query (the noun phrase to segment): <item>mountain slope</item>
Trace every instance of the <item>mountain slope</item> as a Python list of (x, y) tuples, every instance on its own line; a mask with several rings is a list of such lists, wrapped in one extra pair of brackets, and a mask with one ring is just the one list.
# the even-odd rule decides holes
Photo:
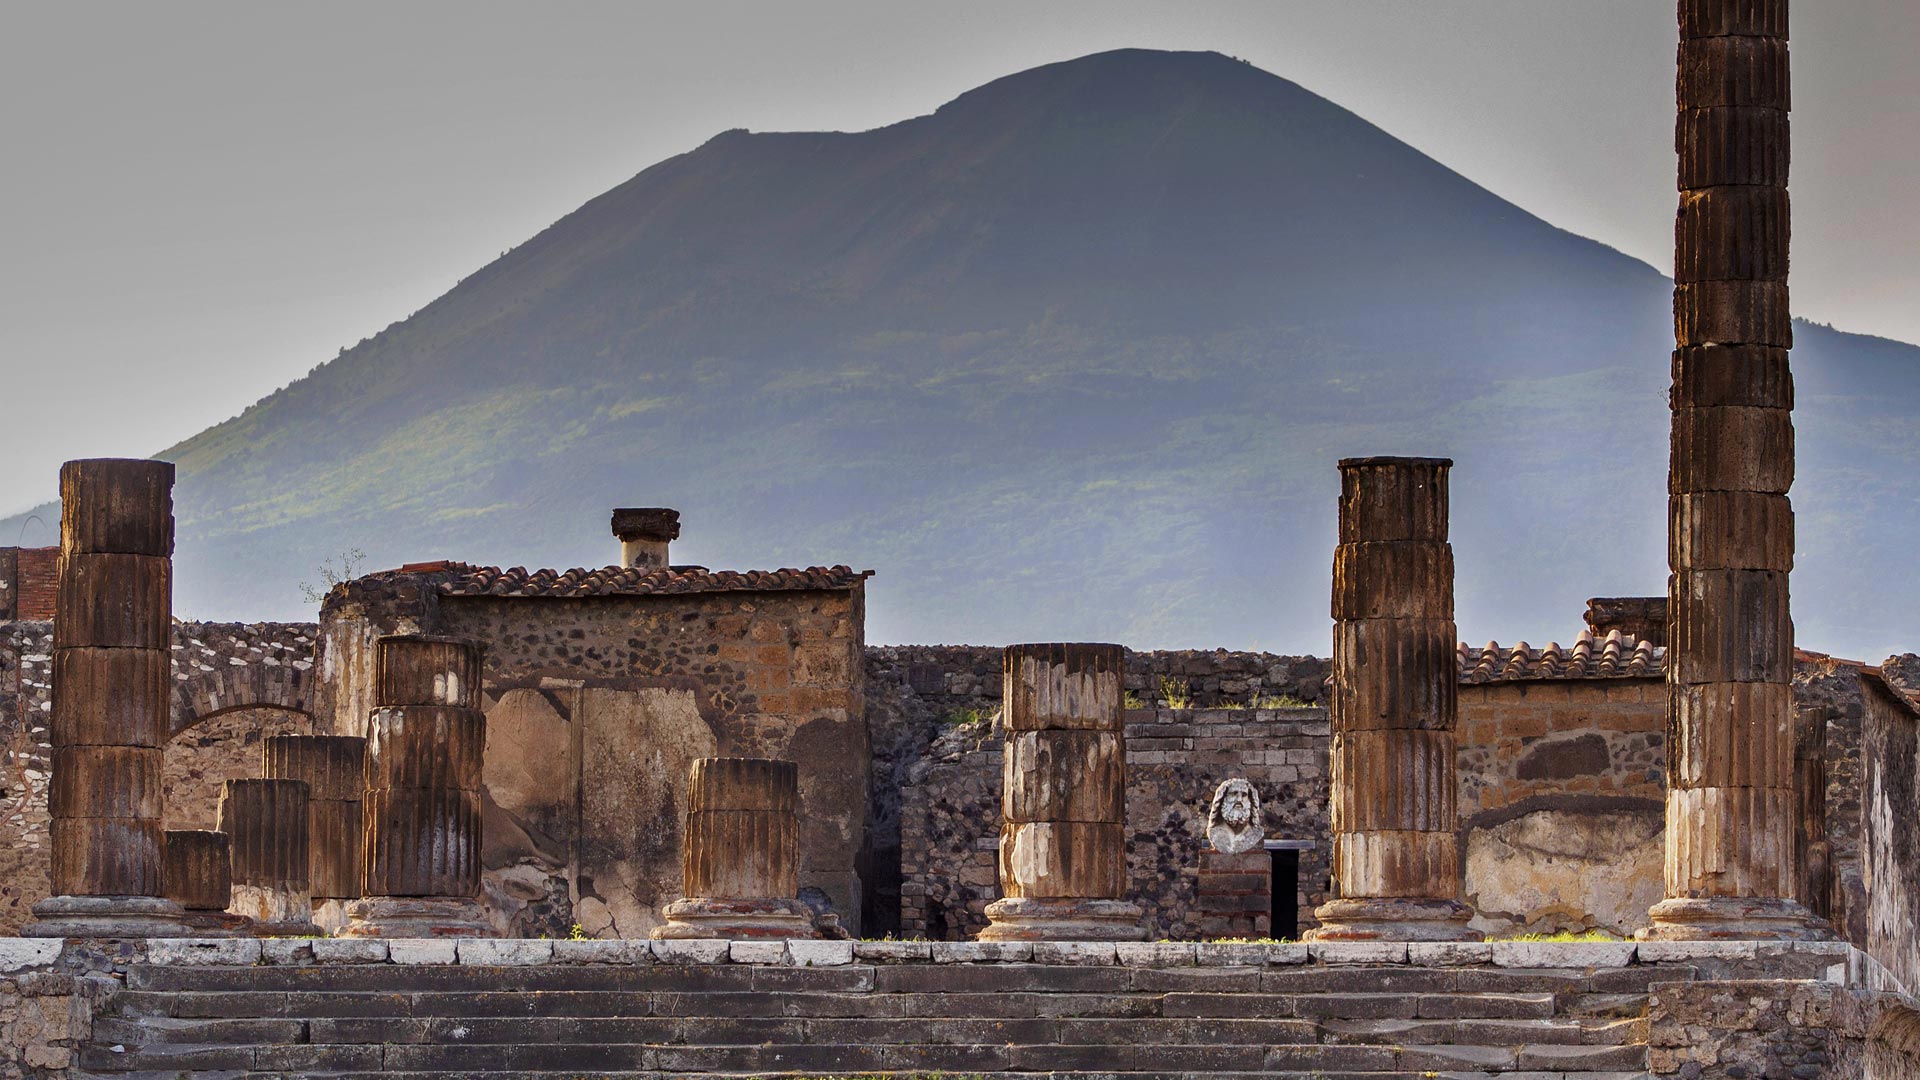
[[(722, 134), (596, 198), (416, 313), (239, 416), (163, 453), (180, 464), (181, 610), (214, 617), (298, 614), (297, 582), (329, 555), (358, 546), (375, 566), (440, 556), (523, 565), (604, 564), (614, 549), (603, 520), (612, 505), (674, 504), (687, 521), (675, 558), (728, 567), (839, 561), (878, 568), (869, 620), (874, 640), (1118, 639), (1137, 645), (1228, 645), (1323, 651), (1338, 456), (1406, 452), (1453, 455), (1463, 635), (1569, 636), (1584, 596), (1662, 588), (1668, 282), (1650, 267), (1537, 220), (1300, 86), (1221, 56), (1126, 50), (1025, 71), (967, 93), (932, 114), (866, 133)], [(1920, 403), (1920, 349), (1802, 327), (1800, 625), (1807, 644), (1877, 656), (1914, 637), (1907, 584), (1858, 580), (1915, 522), (1913, 406)]]

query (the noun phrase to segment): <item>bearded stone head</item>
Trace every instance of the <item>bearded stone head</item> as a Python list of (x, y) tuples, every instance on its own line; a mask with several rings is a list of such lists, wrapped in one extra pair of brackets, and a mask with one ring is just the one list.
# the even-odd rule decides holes
[(1208, 837), (1215, 850), (1227, 854), (1237, 854), (1251, 849), (1265, 840), (1259, 792), (1247, 779), (1233, 778), (1220, 783), (1213, 796), (1208, 813)]

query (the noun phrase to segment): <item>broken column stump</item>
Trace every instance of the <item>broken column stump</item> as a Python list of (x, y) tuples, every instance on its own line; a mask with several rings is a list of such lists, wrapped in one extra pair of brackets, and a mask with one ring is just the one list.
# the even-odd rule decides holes
[(33, 906), (35, 921), (22, 930), (27, 936), (92, 937), (176, 936), (187, 932), (180, 906), (164, 897), (162, 747), (169, 734), (173, 464), (146, 460), (96, 459), (66, 462), (60, 472), (62, 504), (60, 572), (56, 598), (50, 738), (53, 747), (49, 798), (53, 896)]
[(231, 901), (231, 855), (228, 835), (215, 831), (169, 831), (164, 833), (164, 866), (163, 877), (165, 897), (184, 908), (186, 925), (194, 936), (248, 936), (252, 931), (252, 918), (227, 911)]
[(376, 705), (369, 718), (365, 749), (360, 897), (347, 905), (347, 924), (337, 933), (352, 937), (436, 937), (491, 936), (497, 934), (479, 903), (482, 830), (481, 784), (486, 722), (481, 709), (482, 651), (479, 644), (464, 639), (392, 635), (376, 641)]
[(791, 761), (750, 758), (700, 758), (691, 765), (683, 855), (683, 897), (663, 908), (667, 922), (650, 930), (653, 938), (817, 938), (809, 907), (798, 899), (798, 765)]
[(1793, 644), (1787, 581), (1793, 558), (1793, 514), (1788, 494), (1794, 470), (1788, 293), (1789, 60), (1786, 0), (1683, 0), (1679, 7), (1678, 100), (1679, 208), (1676, 230), (1669, 535), (1668, 778), (1664, 875), (1666, 899), (1652, 908), (1645, 939), (1797, 938), (1823, 935), (1825, 926), (1798, 900), (1794, 767)]
[(1144, 937), (1141, 906), (1126, 900), (1125, 749), (1123, 710), (1124, 649), (1120, 645), (1079, 643), (1010, 645), (1003, 656), (1005, 742), (1003, 770), (1003, 821), (998, 864), (1003, 896), (986, 907), (989, 924), (979, 935), (981, 940), (1138, 940)]
[(1321, 925), (1304, 936), (1316, 940), (1460, 941), (1482, 937), (1467, 925), (1473, 911), (1462, 903), (1456, 792), (1455, 735), (1457, 688), (1453, 558), (1448, 538), (1450, 460), (1416, 458), (1363, 458), (1340, 461), (1342, 485), (1333, 585), (1334, 645), (1331, 714), (1331, 783), (1335, 897), (1314, 912)]
[(309, 827), (309, 787), (304, 781), (281, 779), (243, 779), (225, 781), (217, 810), (218, 830), (230, 839), (232, 887), (228, 911), (251, 918), (257, 936), (312, 936), (320, 933), (312, 918)]
[(346, 924), (345, 904), (362, 896), (363, 793), (365, 789), (365, 738), (350, 736), (316, 735), (279, 735), (264, 740), (264, 772), (266, 777), (306, 781), (310, 790), (310, 848), (311, 892), (315, 921), (329, 934)]

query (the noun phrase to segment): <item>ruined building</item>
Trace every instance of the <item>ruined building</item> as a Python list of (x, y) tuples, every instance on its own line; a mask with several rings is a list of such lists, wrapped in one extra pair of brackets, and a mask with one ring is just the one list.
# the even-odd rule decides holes
[[(865, 646), (863, 574), (844, 567), (738, 573), (672, 564), (679, 515), (661, 508), (615, 510), (618, 564), (561, 573), (431, 562), (365, 576), (334, 589), (313, 626), (217, 627), (171, 620), (172, 465), (135, 461), (68, 462), (52, 622), (31, 619), (14, 551), (0, 636), (0, 722), (11, 766), (0, 801), (8, 927), (28, 936), (0, 940), (0, 1071), (8, 1075), (846, 1074), (1423, 1076), (1908, 1078), (1920, 1075), (1920, 856), (1911, 822), (1920, 810), (1920, 656), (1869, 666), (1795, 649), (1789, 612), (1793, 455), (1786, 295), (1788, 66), (1785, 0), (1681, 0), (1669, 596), (1595, 599), (1572, 646), (1457, 642), (1446, 459), (1343, 460), (1329, 660), (1226, 653), (1128, 653), (1120, 644), (1043, 642), (997, 648)], [(1512, 941), (1538, 930), (1598, 931), (1595, 941)]]

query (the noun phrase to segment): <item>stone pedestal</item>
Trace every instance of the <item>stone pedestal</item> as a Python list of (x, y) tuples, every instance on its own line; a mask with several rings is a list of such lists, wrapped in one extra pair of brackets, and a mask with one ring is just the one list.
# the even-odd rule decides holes
[(1199, 928), (1202, 938), (1242, 938), (1259, 939), (1271, 936), (1273, 857), (1264, 847), (1233, 853), (1211, 850), (1201, 851), (1196, 902), (1200, 920)]
[(345, 924), (344, 903), (361, 897), (363, 832), (362, 797), (365, 787), (365, 739), (351, 736), (280, 735), (267, 738), (264, 745), (264, 767), (267, 778), (300, 780), (308, 784), (311, 890), (316, 922), (329, 931)]
[(1680, 8), (1677, 146), (1681, 195), (1676, 234), (1669, 536), (1669, 757), (1664, 901), (1651, 910), (1647, 939), (1795, 938), (1820, 935), (1823, 926), (1793, 898), (1797, 894), (1792, 635), (1787, 586), (1794, 551), (1790, 489), (1794, 468), (1787, 275), (1790, 226), (1787, 190), (1789, 81), (1786, 0), (1686, 0)]
[(379, 938), (448, 938), (497, 936), (498, 932), (488, 919), (485, 910), (475, 897), (403, 897), (363, 897), (344, 904), (345, 924), (335, 935), (343, 937)]
[(29, 936), (166, 936), (187, 933), (179, 906), (164, 898), (162, 747), (169, 733), (173, 465), (141, 460), (96, 459), (66, 462), (60, 475), (62, 501), (60, 576), (56, 599), (50, 739), (53, 747), (49, 793), (52, 897), (34, 906), (36, 920), (22, 931)]
[(1004, 712), (1003, 819), (999, 864), (1003, 897), (985, 908), (990, 923), (980, 934), (981, 940), (1138, 940), (1145, 937), (1140, 906), (1126, 901), (1125, 752), (1123, 709), (1124, 649), (1113, 644), (1035, 644), (1009, 646), (1004, 652)]
[(654, 938), (810, 938), (818, 936), (809, 908), (798, 900), (798, 768), (794, 762), (767, 759), (697, 758), (691, 767), (683, 857), (684, 897), (662, 910), (669, 922), (650, 931)]
[(252, 918), (226, 911), (231, 899), (231, 860), (229, 839), (225, 833), (210, 831), (167, 831), (164, 835), (164, 886), (166, 898), (178, 904), (185, 911), (184, 920), (195, 936), (246, 936), (252, 934)]
[(479, 904), (482, 831), (481, 783), (486, 721), (480, 709), (482, 654), (478, 644), (458, 639), (400, 636), (376, 641), (377, 706), (369, 717), (364, 772), (361, 898), (346, 904), (347, 925), (337, 932), (348, 937), (436, 936), (490, 936), (495, 933)]
[(257, 936), (313, 936), (320, 933), (312, 918), (309, 825), (309, 787), (304, 781), (277, 779), (226, 780), (218, 808), (218, 829), (230, 839), (233, 884), (228, 911), (252, 919)]
[(1452, 462), (1443, 459), (1367, 458), (1341, 461), (1342, 487), (1333, 587), (1334, 646), (1331, 715), (1331, 779), (1335, 898), (1314, 912), (1320, 926), (1304, 935), (1312, 940), (1459, 941), (1482, 937), (1467, 926), (1472, 911), (1461, 903), (1454, 727), (1458, 708), (1452, 553), (1448, 538), (1448, 478)]

